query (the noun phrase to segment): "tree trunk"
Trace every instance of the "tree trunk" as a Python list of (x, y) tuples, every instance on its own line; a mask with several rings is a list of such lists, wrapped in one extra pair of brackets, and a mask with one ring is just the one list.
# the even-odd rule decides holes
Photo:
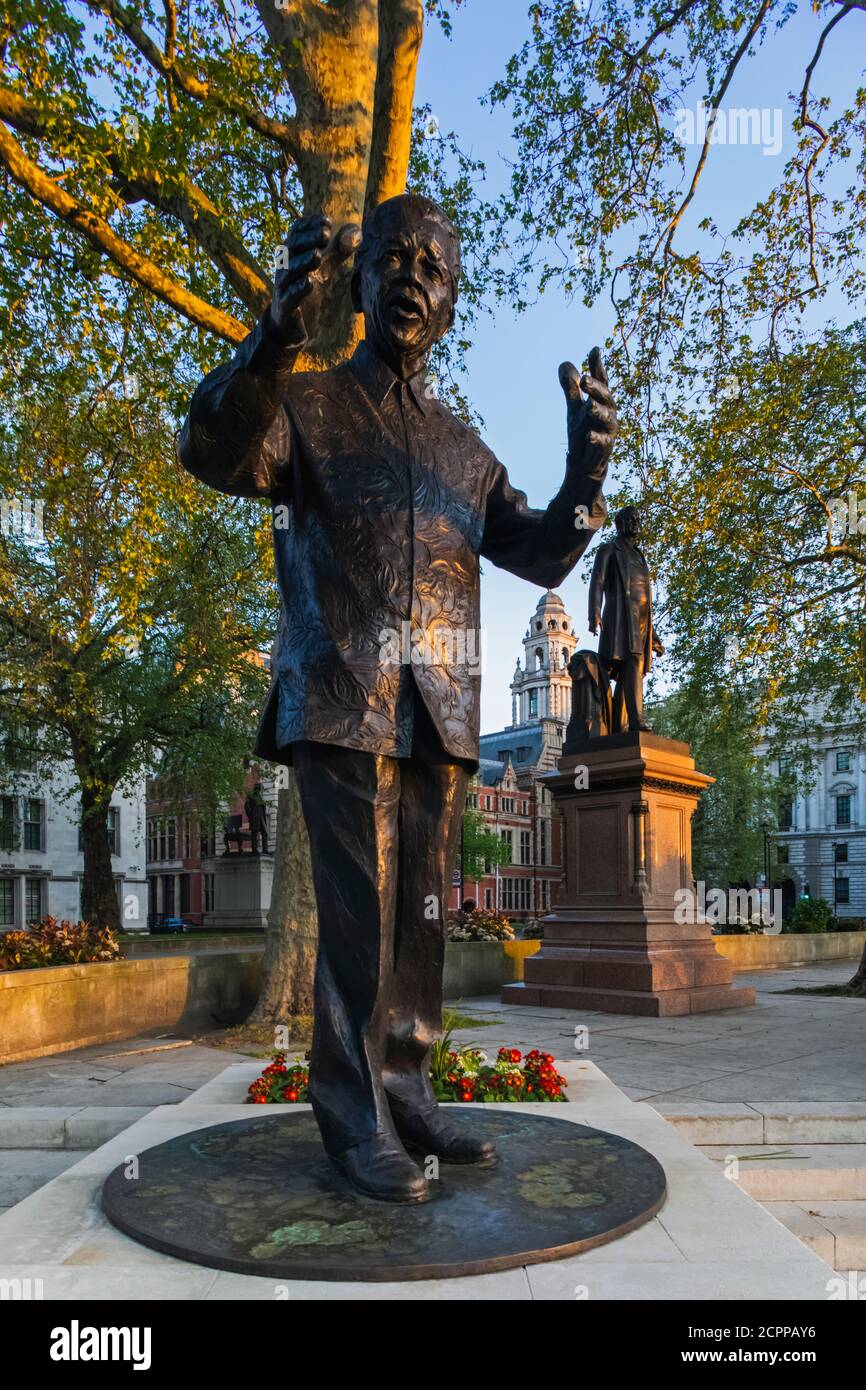
[(81, 890), (81, 917), (95, 927), (119, 930), (121, 925), (120, 911), (113, 873), (108, 830), (108, 815), (110, 804), (110, 793), (106, 794), (102, 786), (96, 792), (89, 787), (89, 778), (79, 772), (81, 788), (81, 827), (84, 867)]
[[(406, 189), (415, 76), (423, 29), (423, 0), (341, 0), (326, 6), (315, 0), (286, 0), (278, 7), (270, 0), (256, 0), (259, 14), (280, 60), (295, 101), (296, 113), (292, 130), (305, 214), (324, 211), (338, 228), (348, 222), (361, 224), (365, 211)], [(362, 332), (361, 320), (352, 311), (349, 293), (352, 266), (346, 266), (333, 283), (331, 294), (321, 307), (315, 339), (302, 366), (333, 366), (353, 351)]]
[(313, 1012), (313, 983), (317, 944), (317, 915), (312, 879), (309, 842), (301, 808), (300, 797), (295, 776), (289, 771), (289, 789), (279, 791), (273, 888), (268, 920), (260, 996), (248, 1023), (282, 1025), (289, 1029), (289, 1037), (308, 1032)]
[(864, 948), (861, 958), (858, 970), (848, 983), (847, 988), (850, 993), (857, 995), (861, 997), (866, 997), (866, 944)]
[[(337, 228), (347, 222), (362, 223), (365, 211), (406, 190), (415, 76), (423, 29), (423, 0), (338, 0), (327, 7), (316, 0), (286, 0), (278, 7), (270, 0), (256, 0), (260, 16), (279, 56), (297, 106), (293, 128), (306, 213), (325, 211)], [(260, 997), (249, 1022), (288, 1025), (311, 1016), (318, 922), (312, 885), (309, 842), (293, 776), (288, 791), (279, 794), (274, 876)], [(299, 366), (304, 369), (333, 366), (352, 352), (362, 332), (362, 323), (352, 310), (349, 293), (351, 270), (347, 266), (321, 309), (316, 338)]]

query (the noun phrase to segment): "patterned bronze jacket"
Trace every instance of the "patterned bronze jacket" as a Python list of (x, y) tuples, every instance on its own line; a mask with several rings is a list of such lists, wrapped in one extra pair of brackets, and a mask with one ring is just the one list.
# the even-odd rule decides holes
[(482, 440), (436, 399), (424, 372), (405, 383), (363, 342), (349, 361), (329, 371), (293, 373), (299, 344), (286, 348), (273, 338), (264, 319), (240, 345), (231, 361), (209, 374), (196, 389), (177, 449), (185, 469), (229, 495), (269, 497), (273, 512), (276, 565), (283, 612), (272, 654), (272, 683), (255, 751), (265, 758), (290, 764), (292, 743), (303, 740), (332, 743), (383, 755), (401, 756), (400, 720), (407, 664), (447, 754), (477, 766), (480, 682), (479, 556), (543, 588), (556, 587), (569, 574), (607, 514), (601, 490), (608, 459), (587, 447), (584, 458), (568, 457), (564, 484), (545, 511), (532, 509)]

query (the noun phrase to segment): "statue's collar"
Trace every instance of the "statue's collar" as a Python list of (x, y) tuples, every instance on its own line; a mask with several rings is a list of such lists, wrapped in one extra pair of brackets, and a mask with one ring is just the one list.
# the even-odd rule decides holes
[[(381, 405), (388, 394), (400, 380), (387, 363), (382, 360), (367, 341), (363, 340), (356, 349), (350, 361), (352, 369), (369, 396), (377, 405)], [(432, 399), (428, 393), (428, 372), (425, 366), (406, 383), (413, 400), (424, 415), (428, 413)]]

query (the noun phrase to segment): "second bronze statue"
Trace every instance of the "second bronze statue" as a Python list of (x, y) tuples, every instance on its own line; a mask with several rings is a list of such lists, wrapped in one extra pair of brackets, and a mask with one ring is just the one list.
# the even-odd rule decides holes
[[(310, 1094), (326, 1150), (357, 1190), (381, 1200), (416, 1202), (431, 1194), (414, 1154), (462, 1164), (490, 1160), (493, 1146), (452, 1124), (437, 1105), (428, 1073), (430, 1048), (441, 1032), (444, 919), (468, 779), (478, 764), (479, 674), (474, 640), (479, 630), (479, 565), (481, 556), (541, 588), (557, 587), (568, 575), (607, 515), (601, 490), (616, 432), (616, 415), (597, 348), (582, 375), (568, 362), (559, 369), (567, 407), (568, 452), (563, 483), (546, 509), (533, 510), (496, 457), (436, 396), (427, 373), (427, 353), (453, 324), (461, 270), (458, 235), (443, 210), (425, 198), (406, 195), (381, 204), (359, 228), (332, 229), (325, 216), (306, 217), (292, 228), (270, 308), (230, 361), (207, 376), (195, 393), (178, 447), (185, 468), (223, 492), (272, 500), (276, 565), (283, 615), (272, 655), (272, 686), (257, 742), (258, 755), (294, 766), (309, 834), (320, 925)], [(355, 310), (364, 316), (365, 338), (349, 362), (320, 372), (294, 371), (298, 353), (315, 334), (315, 311), (330, 282), (353, 253), (352, 293)]]

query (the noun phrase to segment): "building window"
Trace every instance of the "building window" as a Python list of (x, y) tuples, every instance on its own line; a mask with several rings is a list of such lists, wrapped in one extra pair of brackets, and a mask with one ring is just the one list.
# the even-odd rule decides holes
[(849, 886), (850, 882), (848, 877), (837, 876), (835, 879), (834, 898), (835, 903), (839, 905), (846, 905), (850, 903), (850, 891)]
[(538, 715), (538, 691), (534, 689), (529, 692), (529, 718), (536, 718)]
[(8, 729), (5, 735), (4, 744), (7, 765), (11, 769), (29, 772), (36, 771), (38, 750), (35, 725), (19, 724)]
[(487, 910), (492, 909), (493, 904), (492, 889), (488, 887), (485, 890), (485, 906)]
[(0, 928), (14, 928), (14, 880), (10, 878), (0, 878)]
[(177, 857), (177, 824), (175, 818), (170, 818), (167, 824), (167, 856), (171, 861)]
[(791, 830), (793, 823), (793, 800), (789, 797), (785, 797), (780, 800), (778, 817), (779, 829), (784, 830)]
[(540, 820), (538, 830), (539, 863), (542, 865), (547, 865), (548, 859), (548, 823)]
[(848, 863), (848, 846), (847, 842), (834, 844), (834, 863)]
[(115, 856), (120, 855), (120, 809), (116, 807), (109, 807), (107, 819), (107, 824), (110, 853)]
[(190, 877), (187, 873), (180, 875), (180, 914), (182, 918), (190, 912)]
[(508, 856), (506, 863), (511, 863), (513, 859), (513, 851), (512, 832), (509, 830), (501, 830), (500, 835), (503, 845), (507, 846)]
[(191, 823), (189, 817), (184, 817), (182, 824), (183, 826), (183, 850), (184, 858), (188, 859), (192, 857), (192, 846)]
[(0, 850), (11, 851), (15, 848), (15, 806), (14, 799), (9, 796), (2, 796), (0, 800)]
[(203, 911), (210, 912), (214, 910), (214, 873), (203, 874)]
[(836, 796), (836, 825), (851, 825), (851, 796), (847, 794)]
[(477, 808), (478, 804), (478, 798), (476, 793), (471, 792), (467, 794), (466, 805), (471, 808)]
[(531, 832), (527, 830), (520, 830), (520, 863), (524, 865), (531, 865)]
[(850, 751), (837, 751), (835, 757), (835, 767), (837, 772), (847, 772), (851, 770), (852, 755)]
[(25, 802), (24, 829), (24, 849), (32, 851), (42, 851), (44, 847), (44, 804), (41, 800), (27, 798)]
[(531, 880), (527, 878), (502, 878), (502, 905), (504, 910), (528, 911), (530, 907), (531, 893)]
[(157, 860), (158, 841), (156, 823), (154, 819), (150, 818), (147, 822), (146, 832), (147, 836), (147, 861), (152, 862)]
[(28, 925), (39, 922), (44, 914), (43, 897), (43, 878), (28, 877), (25, 881), (25, 920)]
[(501, 809), (503, 813), (508, 813), (513, 814), (515, 810), (515, 799), (512, 797), (503, 797), (501, 801)]
[(790, 861), (790, 855), (789, 846), (786, 844), (779, 844), (777, 847), (777, 863), (781, 865), (787, 865)]
[(215, 852), (215, 829), (213, 824), (209, 825), (204, 821), (200, 821), (200, 856), (203, 858), (212, 856)]
[(548, 880), (543, 878), (538, 881), (539, 897), (539, 910), (546, 911), (549, 909), (549, 884)]

